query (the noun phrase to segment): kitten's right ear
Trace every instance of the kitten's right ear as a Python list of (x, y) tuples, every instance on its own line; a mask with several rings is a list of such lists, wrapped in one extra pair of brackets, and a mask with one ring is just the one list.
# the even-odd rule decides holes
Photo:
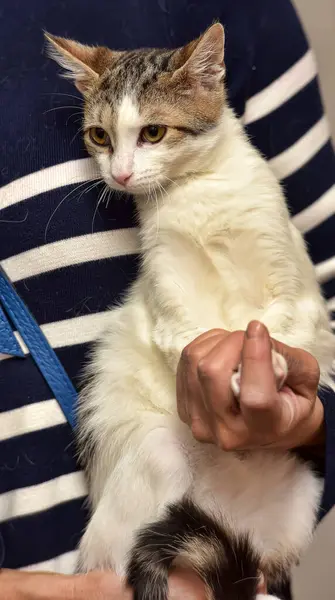
[(48, 45), (48, 55), (59, 64), (66, 72), (62, 75), (66, 78), (73, 79), (78, 90), (84, 94), (90, 89), (112, 62), (117, 53), (110, 50), (104, 47), (95, 47), (83, 45), (78, 42), (65, 38), (54, 36), (46, 32), (44, 32)]
[(177, 69), (173, 75), (173, 78), (185, 81), (192, 84), (197, 83), (208, 89), (212, 89), (220, 84), (225, 74), (224, 57), (225, 35), (223, 26), (219, 23), (215, 23), (201, 36), (176, 52)]

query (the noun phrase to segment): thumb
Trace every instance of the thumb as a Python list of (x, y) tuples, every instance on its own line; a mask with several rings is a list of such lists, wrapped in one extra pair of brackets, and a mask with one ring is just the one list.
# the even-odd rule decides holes
[(240, 398), (240, 407), (242, 415), (249, 429), (260, 432), (269, 432), (273, 430), (278, 421), (281, 412), (272, 360), (272, 343), (267, 328), (261, 323), (257, 321), (252, 321), (248, 326), (245, 337), (242, 353), (241, 389)]

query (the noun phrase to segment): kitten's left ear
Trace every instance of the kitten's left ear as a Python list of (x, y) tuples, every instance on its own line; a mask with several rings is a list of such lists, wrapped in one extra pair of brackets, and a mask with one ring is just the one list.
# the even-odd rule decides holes
[(111, 63), (116, 53), (104, 47), (95, 47), (83, 45), (78, 42), (68, 39), (51, 35), (45, 31), (44, 35), (48, 43), (48, 50), (49, 56), (65, 69), (64, 77), (73, 79), (78, 90), (84, 94), (89, 90)]
[(174, 72), (174, 77), (187, 77), (190, 82), (195, 82), (200, 83), (203, 87), (211, 89), (217, 85), (223, 78), (225, 74), (224, 55), (225, 34), (223, 26), (218, 22), (209, 28), (201, 37), (187, 45), (179, 51), (178, 61), (184, 63)]

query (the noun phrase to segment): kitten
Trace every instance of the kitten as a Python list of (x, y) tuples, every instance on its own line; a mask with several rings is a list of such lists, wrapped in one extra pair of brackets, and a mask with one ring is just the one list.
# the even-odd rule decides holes
[[(224, 84), (224, 29), (217, 22), (198, 39), (177, 50), (112, 51), (106, 48), (91, 47), (47, 34), (52, 56), (75, 82), (85, 99), (84, 132), (87, 149), (97, 162), (103, 179), (112, 188), (134, 194), (137, 204), (142, 262), (141, 272), (123, 305), (110, 311), (110, 323), (96, 347), (88, 370), (89, 382), (80, 399), (80, 442), (87, 459), (92, 517), (80, 545), (80, 569), (111, 568), (128, 579), (138, 600), (161, 600), (167, 598), (167, 573), (173, 564), (191, 565), (205, 581), (209, 598), (231, 600), (262, 600), (262, 576), (272, 585), (295, 564), (311, 538), (322, 487), (309, 466), (288, 452), (253, 451), (243, 457), (195, 441), (176, 413), (175, 383), (178, 360), (184, 347), (204, 331), (217, 327), (232, 331), (245, 328), (252, 319), (262, 320), (274, 338), (309, 351), (319, 360), (322, 385), (330, 385), (334, 345), (326, 310), (302, 237), (291, 223), (281, 188), (266, 163), (249, 142), (240, 123), (227, 103)], [(274, 353), (273, 360), (277, 373), (287, 370), (284, 359)], [(239, 393), (239, 373), (232, 380), (233, 391)]]

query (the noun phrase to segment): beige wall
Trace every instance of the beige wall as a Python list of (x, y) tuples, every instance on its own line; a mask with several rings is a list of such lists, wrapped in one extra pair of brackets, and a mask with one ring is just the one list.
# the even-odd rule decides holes
[(304, 24), (317, 57), (322, 88), (328, 116), (331, 124), (333, 138), (335, 135), (335, 0), (294, 0), (303, 20)]

